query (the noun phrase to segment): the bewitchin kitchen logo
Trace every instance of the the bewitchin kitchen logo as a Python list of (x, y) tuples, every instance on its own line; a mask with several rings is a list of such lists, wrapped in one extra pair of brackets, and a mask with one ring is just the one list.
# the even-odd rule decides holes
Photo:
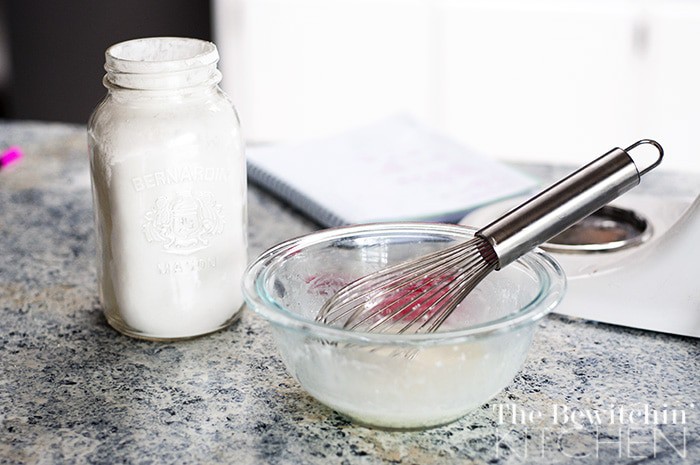
[(515, 403), (497, 404), (490, 406), (496, 425), (494, 452), (496, 458), (506, 458), (538, 460), (542, 463), (591, 459), (599, 460), (604, 463), (626, 459), (648, 459), (661, 455), (674, 457), (679, 461), (691, 460), (687, 445), (700, 439), (700, 424), (698, 423), (696, 405), (691, 402), (685, 405), (651, 404), (620, 405), (612, 404), (599, 408), (584, 408), (555, 403), (545, 409), (529, 409)]

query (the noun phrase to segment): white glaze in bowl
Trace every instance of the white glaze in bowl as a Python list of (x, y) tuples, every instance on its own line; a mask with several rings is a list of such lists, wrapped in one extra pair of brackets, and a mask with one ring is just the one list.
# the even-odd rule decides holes
[(244, 294), (251, 309), (270, 322), (281, 355), (289, 371), (309, 393), (323, 403), (363, 424), (395, 429), (415, 429), (444, 424), (459, 418), (489, 400), (511, 381), (524, 362), (538, 320), (558, 304), (565, 290), (565, 280), (562, 270), (550, 256), (537, 250), (486, 278), (453, 313), (436, 334), (380, 334), (349, 331), (316, 323), (314, 317), (325, 300), (347, 282), (386, 266), (445, 247), (472, 236), (474, 231), (463, 226), (419, 223), (388, 223), (330, 229), (285, 242), (267, 251), (248, 267), (244, 280)]

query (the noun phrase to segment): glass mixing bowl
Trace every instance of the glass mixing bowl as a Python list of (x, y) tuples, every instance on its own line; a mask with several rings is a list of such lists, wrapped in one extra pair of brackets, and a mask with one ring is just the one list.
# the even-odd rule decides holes
[(317, 400), (362, 424), (393, 429), (414, 429), (441, 425), (457, 419), (486, 402), (509, 384), (524, 362), (536, 328), (535, 323), (559, 303), (565, 291), (565, 275), (555, 260), (540, 250), (533, 251), (501, 270), (492, 272), (460, 305), (434, 334), (395, 334), (352, 331), (317, 323), (314, 319), (322, 304), (344, 284), (374, 271), (472, 238), (475, 230), (457, 225), (418, 223), (385, 223), (330, 229), (287, 241), (268, 250), (249, 266), (244, 277), (244, 295), (250, 308), (269, 322), (281, 356), (291, 375)]

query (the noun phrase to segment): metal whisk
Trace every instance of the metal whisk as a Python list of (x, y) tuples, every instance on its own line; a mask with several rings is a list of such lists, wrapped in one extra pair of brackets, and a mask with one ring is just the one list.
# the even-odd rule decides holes
[[(491, 271), (500, 269), (558, 234), (640, 183), (641, 177), (661, 163), (664, 154), (661, 145), (645, 138), (625, 149), (615, 148), (554, 184), (475, 233), (475, 237), (462, 243), (381, 270), (358, 279), (343, 287), (324, 304), (315, 319), (320, 322), (369, 332), (416, 333), (435, 332), (462, 301)], [(651, 145), (658, 151), (651, 162), (638, 164), (629, 152), (642, 145)]]

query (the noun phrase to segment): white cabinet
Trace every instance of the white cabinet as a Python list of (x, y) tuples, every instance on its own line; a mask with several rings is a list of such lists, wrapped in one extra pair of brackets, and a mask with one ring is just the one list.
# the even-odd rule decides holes
[(618, 145), (625, 145), (641, 138), (656, 138), (667, 148), (666, 168), (700, 170), (700, 142), (696, 141), (694, 127), (700, 127), (700, 59), (700, 3), (687, 1), (497, 0), (220, 0), (215, 3), (215, 34), (222, 56), (224, 84), (238, 106), (248, 138), (257, 141), (301, 139), (332, 133), (398, 112), (407, 112), (485, 153), (501, 158), (578, 163)]
[(632, 17), (628, 8), (616, 3), (556, 1), (526, 2), (496, 0), (479, 2), (450, 1), (443, 4), (442, 47), (444, 55), (442, 63), (444, 114), (443, 126), (452, 134), (482, 151), (503, 158), (545, 159), (565, 162), (581, 158), (585, 160), (614, 146), (635, 140), (636, 102), (639, 90), (636, 78), (637, 57), (632, 54)]
[(646, 92), (641, 97), (640, 108), (644, 109), (644, 118), (643, 129), (650, 134), (658, 134), (659, 141), (664, 141), (667, 157), (664, 163), (680, 169), (685, 168), (700, 172), (700, 2), (688, 1), (659, 1), (648, 4), (649, 38), (648, 54), (645, 65), (644, 88)]
[(231, 93), (240, 111), (244, 128), (252, 140), (300, 139), (341, 130), (401, 111), (419, 115), (430, 114), (433, 100), (428, 91), (432, 86), (432, 67), (427, 65), (434, 50), (431, 22), (425, 19), (430, 10), (429, 3), (422, 0), (249, 0), (223, 0), (217, 4), (216, 27), (217, 41), (222, 54), (221, 67), (225, 77), (224, 88)]

